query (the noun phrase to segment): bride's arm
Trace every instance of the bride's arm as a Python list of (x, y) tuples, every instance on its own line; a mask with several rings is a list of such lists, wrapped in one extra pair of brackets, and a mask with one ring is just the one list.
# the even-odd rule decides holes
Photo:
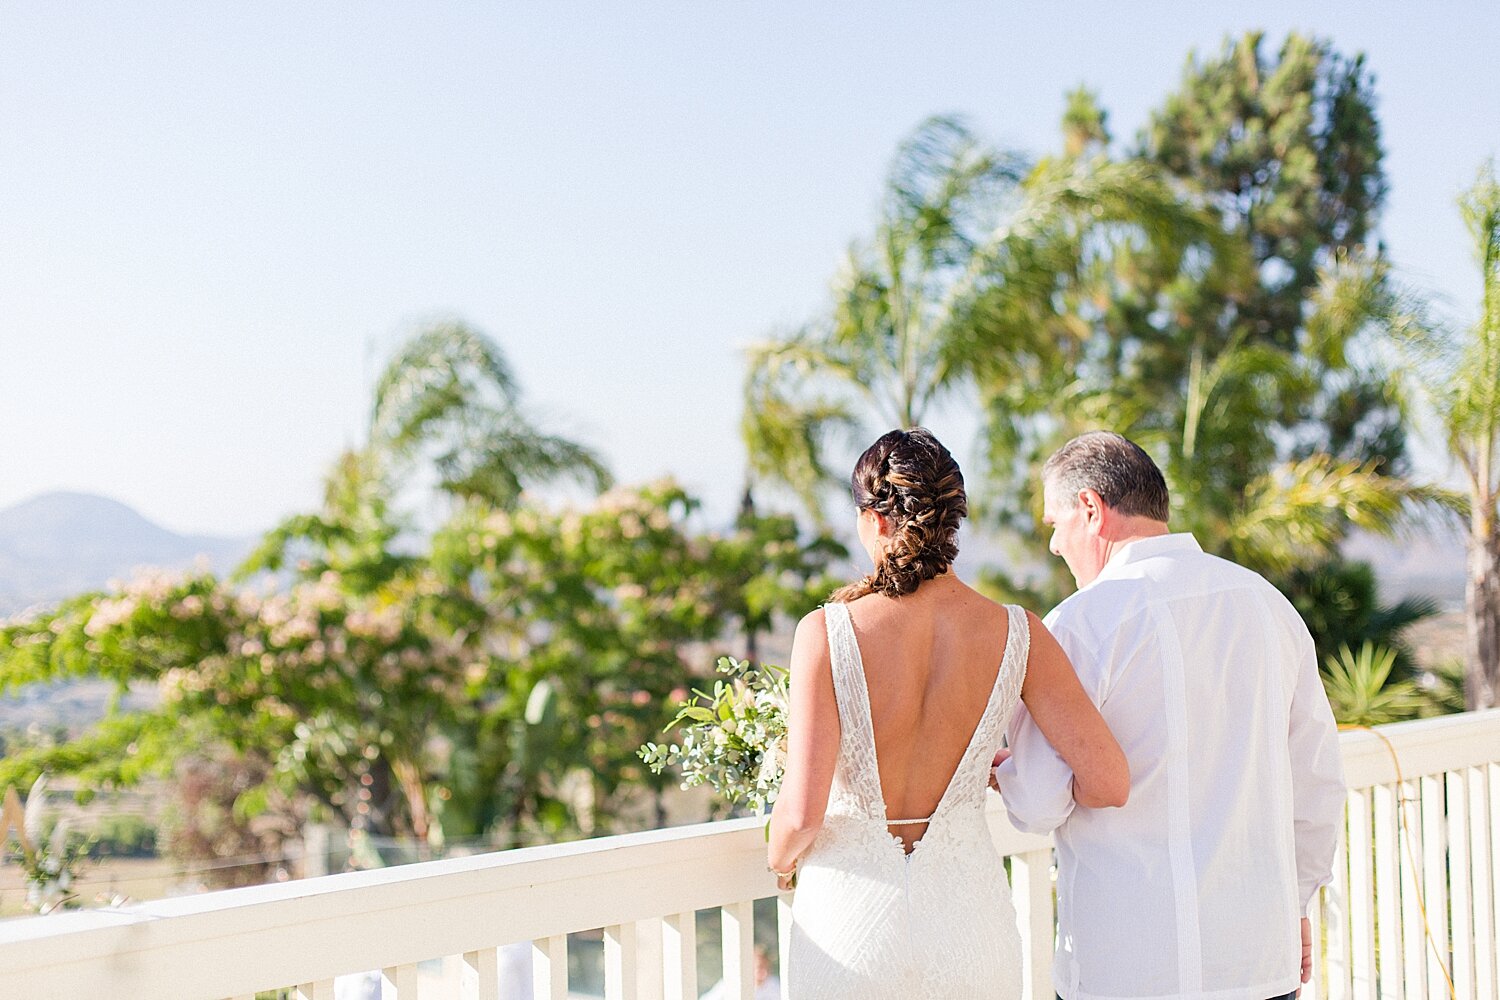
[(1072, 772), (1072, 795), (1078, 805), (1093, 808), (1121, 806), (1127, 801), (1130, 785), (1129, 767), (1125, 755), (1083, 687), (1065, 651), (1042, 622), (1027, 611), (1031, 635), (1030, 654), (1021, 696), (1031, 720)]
[(802, 618), (795, 633), (790, 665), (790, 703), (788, 715), (787, 761), (780, 792), (773, 808), (768, 835), (768, 864), (773, 871), (790, 872), (801, 855), (813, 843), (822, 825), (838, 757), (840, 730), (823, 610), (819, 609)]

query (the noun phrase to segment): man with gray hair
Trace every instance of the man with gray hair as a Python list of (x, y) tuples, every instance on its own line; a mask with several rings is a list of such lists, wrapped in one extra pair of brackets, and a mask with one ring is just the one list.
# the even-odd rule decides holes
[(1335, 723), (1320, 680), (1311, 635), (1287, 599), (1255, 572), (1203, 552), (1192, 535), (1168, 532), (1169, 495), (1161, 471), (1142, 449), (1117, 433), (1093, 432), (1068, 441), (1043, 467), (1044, 521), (1053, 530), (1049, 549), (1064, 560), (1081, 588), (1045, 618), (1129, 759), (1133, 785), (1125, 807), (1095, 810), (1074, 805), (1069, 770), (1024, 709), (1017, 706), (995, 776), (1014, 824), (1025, 831), (1056, 832), (1059, 928), (1052, 982), (1063, 1000), (1201, 999), (1254, 1000), (1295, 996), (1310, 974), (1310, 929), (1305, 914), (1330, 876), (1345, 795)]

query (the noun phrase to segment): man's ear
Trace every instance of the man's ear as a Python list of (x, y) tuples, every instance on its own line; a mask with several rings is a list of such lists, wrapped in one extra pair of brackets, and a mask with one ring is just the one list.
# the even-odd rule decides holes
[(1102, 525), (1107, 509), (1100, 495), (1092, 489), (1081, 489), (1078, 495), (1078, 502), (1083, 508), (1086, 521), (1096, 532)]

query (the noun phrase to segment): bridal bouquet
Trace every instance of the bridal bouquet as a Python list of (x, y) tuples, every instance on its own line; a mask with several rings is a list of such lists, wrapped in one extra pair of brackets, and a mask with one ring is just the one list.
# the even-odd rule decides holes
[(775, 799), (783, 776), (786, 754), (788, 679), (786, 670), (767, 664), (755, 669), (749, 662), (721, 656), (716, 667), (723, 678), (716, 680), (711, 693), (695, 689), (692, 698), (679, 704), (677, 715), (663, 731), (678, 730), (677, 741), (669, 744), (645, 743), (637, 753), (659, 775), (669, 764), (682, 770), (684, 788), (707, 784), (731, 805), (746, 805), (758, 812)]

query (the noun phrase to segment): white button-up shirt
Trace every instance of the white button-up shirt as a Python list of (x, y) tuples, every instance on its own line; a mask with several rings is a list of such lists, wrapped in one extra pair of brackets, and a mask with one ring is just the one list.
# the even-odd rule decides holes
[(1312, 638), (1293, 606), (1261, 576), (1203, 551), (1188, 533), (1139, 539), (1117, 552), (1097, 579), (1055, 608), (1046, 619), (1129, 760), (1132, 780), (1129, 802), (1122, 808), (1088, 809), (1073, 803), (1070, 771), (1021, 705), (1013, 716), (1008, 735), (1013, 754), (998, 775), (1011, 821), (1030, 833), (1055, 831), (1058, 859), (1059, 933), (1053, 983), (1064, 1000), (1137, 1000), (1142, 997), (1265, 1000), (1297, 989), (1300, 978), (1299, 920), (1320, 886), (1329, 881), (1345, 795), (1335, 723), (1320, 680)]

